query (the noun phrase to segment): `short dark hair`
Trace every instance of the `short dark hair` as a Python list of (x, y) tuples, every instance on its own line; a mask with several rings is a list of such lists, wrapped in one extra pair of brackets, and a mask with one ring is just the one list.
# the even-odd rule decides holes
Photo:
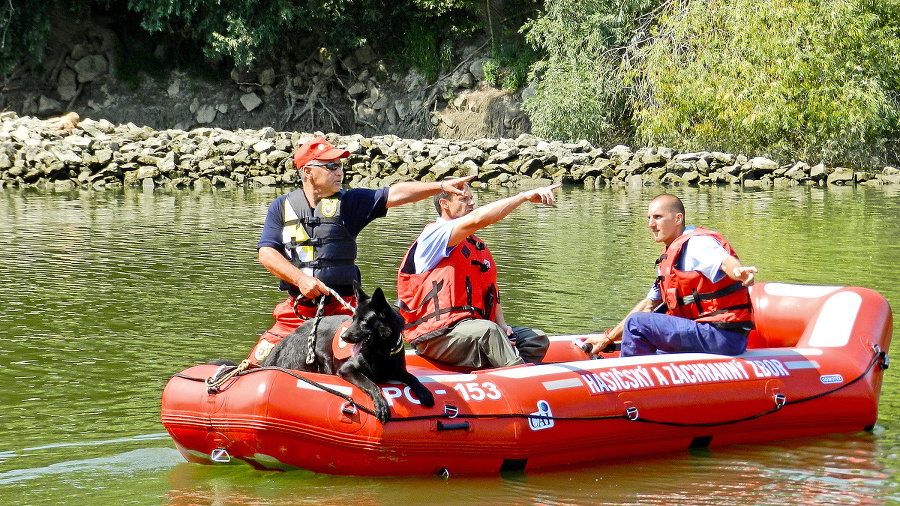
[(664, 204), (667, 209), (675, 214), (679, 213), (686, 217), (685, 208), (682, 201), (677, 197), (671, 194), (659, 194), (651, 200), (651, 203), (659, 201), (664, 201)]
[(442, 199), (449, 200), (451, 195), (444, 190), (434, 196), (433, 200), (435, 208), (439, 216), (441, 215), (441, 208), (439, 202)]

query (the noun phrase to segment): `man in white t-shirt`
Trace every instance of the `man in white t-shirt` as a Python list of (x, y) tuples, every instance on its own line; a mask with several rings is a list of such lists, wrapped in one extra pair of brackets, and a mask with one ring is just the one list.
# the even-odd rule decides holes
[[(659, 276), (645, 298), (613, 329), (586, 341), (593, 346), (592, 353), (597, 354), (621, 337), (621, 357), (659, 353), (704, 352), (737, 356), (746, 350), (748, 333), (754, 328), (748, 288), (755, 280), (756, 267), (743, 266), (728, 242), (717, 232), (696, 227), (685, 227), (683, 203), (674, 195), (662, 194), (653, 199), (648, 206), (648, 224), (655, 241), (663, 243), (665, 248), (657, 263)], [(661, 306), (665, 312), (657, 312)]]
[(525, 362), (538, 363), (546, 353), (549, 341), (545, 333), (524, 327), (511, 327), (506, 322), (500, 304), (496, 281), (496, 266), (485, 244), (473, 234), (477, 231), (501, 220), (526, 201), (551, 205), (556, 201), (553, 191), (561, 185), (557, 184), (522, 192), (475, 209), (470, 188), (465, 187), (463, 196), (441, 193), (435, 197), (435, 206), (440, 218), (426, 226), (418, 238), (409, 248), (398, 271), (398, 290), (399, 306), (406, 323), (404, 337), (420, 354), (442, 363), (471, 368), (512, 366)]

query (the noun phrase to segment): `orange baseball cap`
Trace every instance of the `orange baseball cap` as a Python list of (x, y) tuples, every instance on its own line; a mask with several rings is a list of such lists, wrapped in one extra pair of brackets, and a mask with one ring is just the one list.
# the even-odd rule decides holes
[(298, 146), (293, 155), (295, 167), (299, 170), (311, 161), (316, 160), (329, 161), (348, 157), (350, 153), (346, 150), (336, 148), (323, 137), (319, 136), (312, 139)]

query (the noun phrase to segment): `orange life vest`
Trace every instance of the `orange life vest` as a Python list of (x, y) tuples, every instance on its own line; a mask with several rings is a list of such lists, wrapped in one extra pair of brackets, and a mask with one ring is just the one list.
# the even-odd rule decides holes
[(719, 242), (728, 254), (737, 258), (736, 253), (722, 235), (717, 232), (698, 227), (678, 237), (664, 250), (657, 262), (660, 274), (657, 281), (660, 294), (667, 306), (667, 313), (701, 322), (708, 322), (724, 329), (750, 331), (753, 327), (749, 292), (741, 283), (726, 276), (717, 282), (712, 281), (698, 271), (683, 271), (675, 268), (676, 262), (681, 255), (688, 240), (692, 237), (699, 235), (710, 236)]
[(403, 335), (408, 343), (418, 339), (426, 339), (438, 331), (465, 318), (492, 319), (498, 296), (496, 282), (497, 274), (493, 259), (485, 244), (472, 234), (454, 247), (450, 254), (431, 270), (421, 273), (415, 273), (414, 258), (417, 241), (409, 248), (398, 271), (397, 286), (400, 311), (406, 323)]

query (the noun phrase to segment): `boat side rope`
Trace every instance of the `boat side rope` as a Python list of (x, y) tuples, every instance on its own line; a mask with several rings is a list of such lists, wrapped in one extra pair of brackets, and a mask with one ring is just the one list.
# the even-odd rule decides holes
[(618, 415), (569, 417), (528, 414), (481, 414), (429, 415), (399, 418), (391, 418), (391, 421), (410, 421), (428, 419), (455, 418), (523, 418), (541, 420), (566, 421), (583, 421), (615, 419), (619, 418), (648, 423), (682, 427), (707, 427), (728, 425), (751, 420), (772, 414), (787, 406), (811, 401), (834, 393), (855, 384), (866, 376), (877, 364), (883, 370), (888, 367), (888, 355), (876, 345), (873, 346), (874, 355), (868, 366), (859, 376), (844, 384), (824, 392), (803, 398), (789, 401), (781, 394), (777, 394), (774, 399), (775, 407), (765, 412), (737, 419), (717, 422), (699, 423), (685, 423), (661, 421), (641, 418), (638, 413), (637, 409), (633, 406), (627, 409), (625, 414)]
[[(359, 406), (352, 397), (306, 377), (292, 370), (279, 367), (255, 367), (249, 368), (249, 360), (245, 360), (238, 366), (223, 366), (211, 377), (207, 379), (189, 376), (179, 372), (172, 376), (192, 381), (203, 382), (209, 386), (208, 390), (210, 394), (214, 394), (218, 392), (218, 387), (230, 379), (235, 377), (239, 377), (259, 372), (272, 370), (282, 372), (307, 383), (317, 388), (341, 398), (345, 400), (351, 406), (355, 406), (359, 409), (368, 413), (373, 416), (377, 416), (374, 411), (364, 406)], [(220, 381), (216, 379), (220, 372), (229, 367), (233, 367), (233, 370), (228, 370), (225, 374), (226, 377)], [(239, 370), (244, 363), (248, 364), (243, 370)], [(211, 381), (217, 384), (212, 387)]]
[[(740, 423), (772, 414), (782, 409), (786, 406), (804, 403), (829, 395), (848, 387), (863, 379), (877, 364), (881, 370), (888, 369), (888, 355), (877, 346), (873, 345), (874, 356), (865, 370), (853, 380), (821, 393), (790, 401), (780, 394), (774, 395), (775, 408), (764, 412), (736, 419), (717, 422), (697, 423), (686, 423), (655, 420), (640, 417), (636, 408), (632, 407), (622, 414), (614, 415), (580, 416), (553, 416), (519, 413), (469, 414), (446, 411), (442, 414), (414, 416), (398, 418), (392, 416), (388, 421), (411, 421), (434, 420), (460, 418), (461, 419), (507, 419), (514, 418), (553, 421), (596, 421), (616, 419), (624, 419), (647, 423), (680, 427), (713, 427)], [(227, 372), (227, 377), (211, 388), (215, 389), (229, 379), (249, 374), (270, 370), (280, 371), (305, 382), (312, 386), (344, 399), (349, 405), (375, 416), (374, 411), (364, 406), (357, 404), (353, 398), (288, 369), (277, 367), (261, 367), (239, 370), (246, 360), (232, 371)], [(218, 376), (219, 371), (211, 378), (205, 379), (188, 376), (182, 373), (177, 373), (172, 376), (193, 381), (199, 381), (207, 383)], [(212, 389), (209, 393), (216, 393)]]
[(217, 391), (220, 386), (230, 379), (246, 370), (250, 365), (250, 359), (246, 359), (236, 366), (223, 365), (210, 377), (205, 379), (204, 381), (208, 389), (211, 393)]
[(775, 407), (768, 411), (762, 413), (728, 421), (703, 423), (683, 423), (651, 420), (635, 417), (631, 419), (647, 423), (671, 426), (684, 427), (709, 427), (733, 424), (751, 420), (772, 414), (780, 410), (785, 406), (799, 404), (817, 399), (834, 393), (850, 386), (861, 380), (877, 365), (883, 370), (888, 368), (888, 359), (887, 354), (878, 347), (878, 345), (873, 345), (874, 354), (873, 358), (867, 367), (859, 376), (848, 382), (829, 390), (811, 396), (789, 401), (781, 394), (777, 394), (774, 399), (775, 403)]

